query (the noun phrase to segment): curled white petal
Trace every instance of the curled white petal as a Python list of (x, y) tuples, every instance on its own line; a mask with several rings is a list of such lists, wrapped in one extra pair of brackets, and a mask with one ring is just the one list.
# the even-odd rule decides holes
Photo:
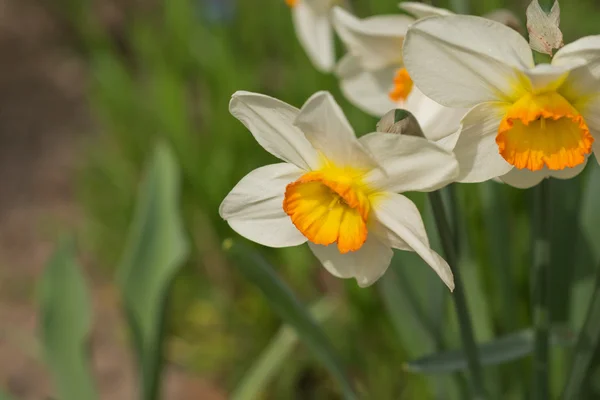
[(400, 9), (410, 13), (419, 19), (431, 16), (436, 16), (453, 15), (453, 13), (449, 10), (428, 5), (423, 3), (417, 2), (413, 2), (403, 1), (398, 5)]
[(305, 1), (298, 1), (292, 9), (292, 16), (296, 33), (300, 43), (305, 50), (310, 60), (317, 69), (323, 72), (330, 72), (333, 68), (335, 64), (335, 57), (333, 31), (329, 18), (329, 10), (313, 6)]
[(383, 242), (376, 235), (369, 235), (366, 241), (360, 249), (356, 251), (343, 254), (339, 252), (336, 243), (328, 246), (317, 245), (309, 242), (309, 246), (315, 255), (326, 269), (333, 275), (340, 278), (355, 278), (360, 287), (366, 287), (372, 284), (384, 274), (390, 264), (391, 260), (393, 256), (393, 252), (389, 245)]
[(440, 104), (452, 107), (470, 107), (483, 102), (508, 100), (515, 96), (515, 83), (519, 82), (520, 71), (534, 66), (531, 50), (525, 39), (515, 31), (497, 22), (478, 17), (453, 15), (442, 17), (432, 17), (421, 20), (412, 25), (407, 34), (404, 45), (404, 63), (417, 87), (426, 95)]
[(552, 60), (552, 64), (560, 66), (576, 64), (574, 65), (587, 65), (595, 77), (600, 77), (600, 35), (595, 35), (593, 36), (586, 36), (566, 45), (555, 54)]
[(348, 49), (349, 53), (358, 58), (361, 65), (368, 70), (376, 70), (400, 63), (402, 59), (402, 43), (408, 27), (414, 20), (408, 16), (398, 15), (389, 15), (372, 17), (360, 20), (340, 7), (334, 7), (333, 12), (333, 21), (336, 31)]
[(448, 287), (452, 291), (454, 287), (453, 275), (449, 266), (445, 260), (429, 247), (429, 243), (422, 219), (416, 206), (407, 198), (399, 194), (391, 193), (386, 193), (375, 200), (375, 206), (373, 211), (378, 221), (383, 227), (387, 228), (387, 234), (391, 237), (397, 237), (401, 242), (406, 244), (424, 260), (436, 273)]
[(398, 106), (407, 110), (415, 116), (421, 127), (426, 138), (434, 141), (438, 141), (444, 139), (453, 134), (459, 129), (461, 121), (468, 109), (462, 108), (454, 108), (446, 107), (434, 101), (425, 95), (414, 85), (412, 90), (406, 101)]
[(424, 138), (399, 134), (375, 132), (359, 138), (361, 142), (377, 160), (381, 168), (372, 170), (364, 179), (366, 184), (379, 190), (396, 192), (419, 191), (432, 191), (440, 188), (455, 180), (458, 175), (458, 164), (453, 154), (444, 150), (435, 143)]
[(307, 240), (296, 228), (289, 217), (283, 210), (283, 202), (286, 186), (300, 177), (305, 172), (291, 164), (281, 163), (261, 167), (249, 173), (233, 188), (220, 205), (219, 212), (220, 216), (227, 221), (234, 231), (248, 239), (263, 245), (271, 247), (285, 247), (298, 245), (303, 243)]
[(460, 173), (457, 181), (466, 182), (482, 182), (508, 173), (513, 167), (501, 157), (495, 140), (504, 111), (505, 103), (490, 102), (477, 105), (468, 112), (463, 119), (462, 126), (454, 151), (459, 164)]
[(396, 67), (389, 67), (374, 71), (367, 71), (363, 69), (358, 58), (348, 54), (342, 58), (336, 69), (336, 73), (340, 80), (340, 86), (343, 94), (350, 102), (368, 114), (379, 117), (396, 106), (396, 103), (391, 100), (389, 96), (394, 76), (396, 71)]
[(311, 169), (319, 166), (319, 156), (300, 129), (292, 125), (299, 112), (297, 108), (271, 97), (256, 93), (239, 91), (233, 94), (229, 107), (231, 114), (243, 123), (250, 131), (259, 144), (269, 152), (282, 160), (289, 162), (303, 169)]

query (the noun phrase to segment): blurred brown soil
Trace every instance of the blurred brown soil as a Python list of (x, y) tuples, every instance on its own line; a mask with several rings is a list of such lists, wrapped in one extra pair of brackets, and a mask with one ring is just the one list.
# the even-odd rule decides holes
[[(86, 73), (84, 61), (69, 47), (71, 42), (50, 13), (35, 0), (0, 0), (0, 386), (19, 400), (43, 400), (56, 397), (46, 371), (41, 362), (36, 335), (37, 320), (35, 302), (36, 279), (52, 250), (58, 234), (80, 225), (83, 216), (76, 202), (74, 183), (80, 159), (81, 148), (94, 129), (86, 104)], [(95, 324), (92, 343), (94, 376), (103, 399), (128, 400), (135, 398), (135, 377), (122, 318), (118, 311), (118, 301), (113, 286), (94, 276), (93, 285)], [(184, 400), (193, 399), (225, 399), (225, 394), (209, 382), (190, 375), (174, 367), (168, 367), (164, 399)]]

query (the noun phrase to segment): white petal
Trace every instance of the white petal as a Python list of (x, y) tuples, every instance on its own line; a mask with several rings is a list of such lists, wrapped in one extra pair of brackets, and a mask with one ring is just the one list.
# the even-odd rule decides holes
[(595, 76), (600, 76), (600, 35), (593, 36), (587, 36), (566, 45), (557, 52), (553, 58), (552, 64), (560, 66), (567, 65), (582, 65), (586, 64), (592, 71)]
[(503, 182), (512, 186), (518, 188), (524, 189), (532, 187), (538, 184), (547, 177), (547, 171), (542, 170), (538, 171), (533, 171), (526, 169), (522, 169), (514, 168), (506, 174), (500, 177)]
[(418, 19), (419, 19), (431, 16), (436, 16), (453, 15), (453, 13), (447, 9), (439, 8), (418, 2), (409, 2), (405, 1), (399, 4), (399, 8), (414, 15)]
[(309, 142), (329, 160), (340, 166), (351, 166), (359, 168), (372, 168), (377, 165), (356, 138), (353, 130), (341, 109), (329, 92), (320, 91), (316, 93), (308, 99), (301, 109), (294, 123), (299, 128), (303, 131)]
[(309, 246), (315, 255), (321, 262), (326, 269), (333, 275), (340, 278), (355, 278), (360, 287), (365, 287), (371, 285), (384, 274), (388, 267), (393, 256), (393, 252), (389, 245), (385, 244), (374, 235), (369, 235), (367, 240), (359, 250), (345, 254), (341, 254), (338, 249), (336, 243), (328, 246), (317, 245), (309, 242)]
[(452, 153), (454, 149), (458, 140), (460, 133), (459, 129), (451, 134), (436, 141), (434, 142), (443, 149)]
[(572, 168), (565, 168), (562, 170), (553, 171), (549, 171), (549, 176), (559, 179), (570, 179), (578, 175), (584, 170), (588, 160), (587, 157), (584, 162), (577, 166)]
[(587, 163), (587, 159), (581, 164), (572, 168), (565, 168), (562, 170), (549, 170), (545, 167), (541, 170), (537, 171), (533, 171), (526, 169), (520, 169), (514, 168), (508, 173), (500, 177), (502, 181), (512, 186), (523, 189), (529, 188), (536, 185), (546, 178), (551, 177), (559, 179), (571, 179), (583, 171)]
[(375, 206), (373, 211), (380, 224), (387, 228), (389, 236), (395, 236), (404, 243), (411, 247), (427, 264), (429, 264), (447, 286), (452, 290), (454, 289), (453, 275), (449, 266), (446, 261), (430, 248), (429, 243), (422, 219), (416, 206), (407, 198), (399, 194), (391, 193), (385, 193), (375, 200)]
[(547, 64), (541, 64), (534, 67), (534, 68), (524, 72), (524, 73), (529, 79), (531, 91), (535, 93), (540, 93), (557, 90), (562, 85), (563, 85), (569, 75), (569, 71), (574, 68), (565, 66), (558, 66)]
[(454, 150), (460, 169), (460, 173), (457, 180), (461, 182), (482, 182), (506, 174), (513, 167), (500, 156), (495, 140), (500, 122), (503, 117), (505, 103), (491, 102), (477, 105), (468, 112), (463, 119), (460, 134)]
[(295, 166), (287, 163), (281, 163), (261, 167), (249, 173), (233, 188), (220, 205), (219, 213), (222, 218), (228, 221), (229, 225), (239, 234), (250, 240), (269, 247), (283, 247), (299, 245), (305, 242), (306, 238), (296, 229), (288, 215), (283, 210), (283, 201), (286, 186), (300, 177), (305, 172)]
[(404, 45), (404, 63), (417, 87), (430, 98), (444, 105), (454, 107), (471, 107), (481, 102), (494, 101), (505, 101), (515, 96), (515, 83), (519, 83), (520, 71), (534, 67), (531, 51), (525, 39), (515, 31), (497, 22), (478, 17), (453, 15), (444, 17), (432, 17), (421, 20), (412, 25), (406, 37)]
[(587, 101), (583, 100), (581, 104), (576, 104), (575, 106), (581, 113), (589, 129), (591, 134), (595, 138), (592, 149), (597, 161), (600, 163), (600, 92)]
[(582, 65), (571, 70), (566, 77), (562, 85), (558, 90), (560, 94), (570, 101), (577, 110), (584, 115), (584, 109), (589, 109), (593, 111), (591, 107), (600, 93), (600, 75), (595, 75), (592, 70), (586, 65)]
[(389, 92), (392, 88), (394, 75), (397, 68), (393, 67), (386, 68), (375, 71), (367, 71), (362, 68), (357, 57), (348, 54), (342, 58), (336, 69), (336, 73), (340, 79), (340, 83), (341, 91), (350, 102), (363, 111), (371, 115), (379, 117), (384, 115), (388, 111), (397, 106), (389, 97)]
[(229, 105), (230, 112), (248, 128), (259, 144), (269, 152), (282, 160), (289, 162), (303, 169), (311, 169), (319, 166), (319, 155), (299, 129), (292, 124), (300, 111), (296, 108), (272, 97), (250, 92), (239, 91), (234, 93)]
[(424, 95), (416, 86), (413, 86), (411, 93), (403, 104), (399, 104), (399, 107), (408, 110), (415, 116), (421, 127), (426, 138), (435, 141), (443, 139), (453, 134), (459, 129), (461, 120), (468, 110), (464, 108), (452, 108), (443, 106)]
[(455, 180), (458, 175), (458, 164), (453, 154), (444, 150), (436, 144), (424, 138), (399, 134), (375, 132), (360, 138), (360, 142), (366, 147), (378, 162), (382, 169), (373, 169), (364, 179), (366, 184), (374, 189), (395, 192), (420, 191), (432, 191), (440, 188)]
[(328, 72), (332, 70), (335, 64), (334, 41), (332, 28), (329, 19), (329, 14), (328, 10), (321, 10), (315, 7), (312, 7), (304, 1), (298, 1), (292, 9), (292, 16), (296, 33), (300, 42), (314, 66), (319, 70), (323, 72)]
[(402, 43), (408, 27), (414, 20), (407, 16), (395, 15), (378, 16), (360, 20), (340, 7), (334, 7), (333, 12), (333, 23), (336, 31), (352, 55), (358, 57), (360, 63), (365, 69), (374, 70), (397, 64), (402, 60)]

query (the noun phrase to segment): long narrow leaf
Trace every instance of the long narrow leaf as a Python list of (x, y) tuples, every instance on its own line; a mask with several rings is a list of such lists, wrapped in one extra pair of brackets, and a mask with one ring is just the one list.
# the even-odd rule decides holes
[(569, 376), (568, 376), (563, 395), (563, 399), (568, 400), (581, 398), (580, 395), (583, 383), (588, 373), (589, 369), (600, 339), (600, 274), (598, 274), (596, 281), (594, 294), (590, 305), (585, 323), (579, 335), (573, 358)]
[[(488, 366), (501, 364), (520, 359), (532, 353), (534, 342), (534, 336), (532, 329), (527, 329), (478, 345), (482, 364)], [(408, 371), (428, 374), (443, 373), (447, 373), (466, 370), (467, 366), (467, 361), (462, 351), (458, 350), (454, 350), (446, 352), (440, 353), (424, 357), (406, 364), (405, 366)], [(565, 332), (561, 330), (556, 330), (552, 332), (551, 340), (553, 344), (564, 346), (568, 346), (573, 344), (574, 338), (569, 332)]]
[(89, 296), (80, 266), (76, 263), (75, 247), (72, 240), (64, 240), (60, 244), (47, 264), (40, 282), (41, 339), (43, 344), (45, 360), (54, 379), (60, 400), (92, 400), (97, 398), (88, 363), (87, 342), (91, 326), (91, 308)]
[(148, 400), (154, 399), (158, 396), (161, 366), (162, 340), (165, 308), (168, 290), (172, 279), (187, 257), (189, 247), (184, 232), (178, 206), (179, 184), (179, 172), (171, 151), (164, 144), (159, 144), (156, 148), (147, 170), (147, 174), (139, 192), (134, 218), (119, 269), (119, 282), (137, 353), (138, 362), (141, 368), (142, 398)]
[[(258, 398), (268, 385), (273, 377), (277, 373), (296, 347), (299, 339), (295, 331), (289, 325), (284, 325), (277, 333), (263, 352), (249, 370), (240, 383), (236, 388), (230, 398), (232, 400), (252, 400)], [(320, 300), (310, 308), (310, 312), (316, 322), (321, 323), (330, 318), (337, 306), (335, 299), (326, 297)]]
[(328, 338), (289, 288), (278, 276), (271, 265), (256, 252), (241, 244), (228, 241), (226, 247), (235, 259), (234, 263), (245, 278), (254, 284), (262, 291), (273, 310), (289, 325), (294, 328), (300, 338), (313, 352), (338, 382), (346, 399), (356, 399), (351, 383), (346, 375), (338, 354)]
[(490, 261), (494, 266), (490, 269), (494, 275), (494, 279), (498, 290), (499, 308), (502, 324), (504, 328), (509, 330), (515, 327), (517, 322), (514, 314), (515, 308), (515, 294), (513, 270), (514, 257), (510, 239), (510, 211), (507, 198), (506, 185), (501, 185), (495, 182), (486, 182), (479, 185), (485, 225), (484, 233), (487, 237), (489, 247)]

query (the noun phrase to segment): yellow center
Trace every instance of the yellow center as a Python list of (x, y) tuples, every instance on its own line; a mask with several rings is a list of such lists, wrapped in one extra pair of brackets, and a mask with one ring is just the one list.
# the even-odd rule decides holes
[(339, 250), (342, 254), (360, 249), (366, 240), (367, 236), (367, 223), (371, 206), (368, 195), (369, 191), (361, 181), (363, 171), (347, 168), (340, 168), (329, 165), (320, 170), (307, 173), (286, 187), (283, 208), (299, 231), (308, 239), (315, 244), (326, 245), (337, 244)]
[(505, 160), (517, 168), (535, 171), (540, 170), (545, 166), (551, 170), (561, 170), (567, 167), (574, 167), (584, 162), (587, 155), (591, 153), (593, 138), (582, 116), (565, 98), (555, 91), (551, 91), (546, 93), (538, 94), (527, 93), (509, 107), (499, 127), (496, 141), (500, 153)]
[(406, 100), (412, 90), (413, 86), (413, 82), (408, 72), (405, 68), (397, 69), (393, 82), (394, 86), (393, 87), (388, 94), (390, 99), (395, 102), (398, 102)]
[(291, 8), (293, 8), (297, 4), (299, 0), (285, 0), (286, 4)]

